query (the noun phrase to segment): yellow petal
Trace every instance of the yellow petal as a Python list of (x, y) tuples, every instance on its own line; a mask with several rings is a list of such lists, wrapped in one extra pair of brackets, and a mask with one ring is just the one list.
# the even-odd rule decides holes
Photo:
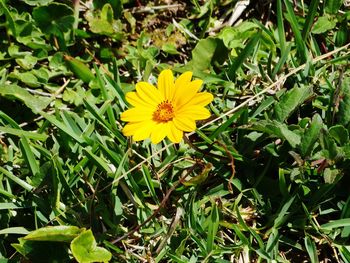
[(151, 120), (153, 115), (154, 109), (153, 109), (137, 107), (136, 108), (132, 108), (128, 110), (127, 110), (121, 114), (121, 120), (127, 122), (138, 122), (147, 120)]
[(173, 122), (168, 122), (168, 132), (167, 137), (174, 143), (178, 143), (182, 140), (183, 134), (183, 133), (180, 129), (176, 128), (176, 127)]
[(149, 104), (155, 106), (162, 102), (164, 99), (163, 95), (152, 85), (146, 82), (138, 82), (136, 85), (136, 90), (140, 98)]
[(133, 140), (136, 141), (144, 140), (150, 137), (150, 135), (156, 124), (155, 122), (151, 121), (144, 121), (142, 127), (141, 127), (136, 131), (135, 132), (133, 136)]
[(154, 106), (155, 105), (154, 103), (150, 103), (144, 100), (139, 96), (137, 92), (128, 92), (125, 97), (128, 102), (129, 103), (133, 106), (135, 107), (139, 106), (144, 107)]
[(124, 135), (125, 136), (131, 136), (135, 134), (142, 126), (143, 128), (144, 122), (137, 122), (135, 123), (129, 123), (126, 125), (124, 127), (122, 131)]
[(176, 116), (177, 118), (183, 120), (181, 119), (187, 118), (197, 120), (202, 120), (206, 119), (210, 117), (210, 111), (205, 108), (201, 106), (193, 105), (187, 106), (186, 104), (186, 107), (184, 107), (180, 110), (176, 112)]
[(187, 103), (193, 99), (199, 90), (203, 82), (203, 81), (198, 79), (191, 82), (179, 90), (177, 91), (176, 96), (174, 99), (175, 104), (177, 108), (180, 108)]
[(180, 130), (190, 132), (190, 131), (194, 131), (196, 128), (196, 124), (194, 120), (190, 118), (184, 117), (175, 117), (173, 120), (174, 125)]
[(205, 106), (212, 102), (214, 98), (212, 94), (207, 92), (200, 92), (202, 93), (197, 93), (192, 100), (187, 103), (186, 106), (188, 105), (192, 105)]
[(160, 92), (163, 96), (165, 99), (170, 101), (173, 99), (174, 93), (174, 79), (173, 74), (171, 70), (167, 69), (168, 70), (163, 70), (160, 74), (158, 78), (158, 82), (157, 86)]
[(175, 84), (174, 100), (180, 96), (185, 92), (186, 92), (187, 87), (191, 81), (192, 76), (192, 72), (188, 71), (182, 74), (176, 79)]
[(151, 133), (151, 140), (153, 144), (156, 144), (163, 140), (167, 134), (168, 129), (167, 127), (167, 123), (158, 123), (154, 128)]

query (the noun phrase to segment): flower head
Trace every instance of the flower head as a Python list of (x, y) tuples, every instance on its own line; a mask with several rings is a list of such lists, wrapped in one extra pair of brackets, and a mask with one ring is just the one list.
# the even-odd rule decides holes
[(143, 140), (150, 137), (153, 144), (158, 143), (167, 136), (173, 143), (179, 143), (183, 136), (183, 132), (195, 131), (196, 127), (195, 121), (206, 119), (210, 116), (210, 112), (204, 107), (213, 100), (212, 94), (205, 92), (198, 92), (203, 82), (199, 79), (191, 81), (192, 76), (192, 72), (186, 72), (179, 76), (175, 81), (171, 70), (163, 70), (160, 74), (158, 80), (157, 88), (146, 82), (138, 82), (136, 85), (136, 92), (127, 92), (126, 97), (127, 101), (134, 107), (126, 111), (121, 114), (121, 121), (129, 122), (124, 128), (122, 133), (126, 136), (132, 136), (135, 141)]

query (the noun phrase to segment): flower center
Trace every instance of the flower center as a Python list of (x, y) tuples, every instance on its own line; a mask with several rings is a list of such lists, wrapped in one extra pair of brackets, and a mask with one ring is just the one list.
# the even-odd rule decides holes
[(172, 103), (167, 100), (165, 101), (164, 101), (158, 105), (156, 110), (153, 114), (153, 120), (159, 122), (167, 122), (173, 119), (174, 115), (174, 108), (172, 104)]

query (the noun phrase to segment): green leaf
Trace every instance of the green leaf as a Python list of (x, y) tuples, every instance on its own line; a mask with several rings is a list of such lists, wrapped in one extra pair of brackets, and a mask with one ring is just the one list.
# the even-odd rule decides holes
[(301, 146), (301, 153), (303, 157), (309, 156), (310, 155), (315, 143), (319, 137), (319, 134), (323, 124), (322, 119), (319, 114), (314, 115), (314, 116), (310, 125), (306, 130), (302, 138), (300, 148)]
[(258, 43), (260, 39), (261, 35), (259, 33), (252, 37), (249, 41), (243, 50), (239, 53), (237, 58), (235, 58), (235, 59), (228, 69), (227, 73), (228, 75), (229, 76), (234, 79), (236, 74), (236, 72), (243, 63), (253, 51)]
[(295, 199), (295, 196), (294, 196), (289, 199), (289, 200), (285, 202), (278, 214), (275, 220), (274, 221), (274, 228), (278, 228), (281, 227), (288, 218), (290, 215), (290, 213), (288, 211), (293, 203)]
[(325, 11), (330, 14), (334, 14), (338, 13), (339, 10), (343, 2), (343, 0), (326, 0), (325, 3)]
[(0, 235), (9, 234), (20, 234), (25, 235), (29, 233), (29, 231), (23, 227), (8, 227), (10, 228), (1, 229), (0, 231)]
[(308, 33), (309, 33), (311, 27), (314, 22), (314, 17), (316, 16), (317, 12), (317, 8), (319, 4), (320, 0), (312, 0), (310, 4), (309, 5), (308, 13), (306, 19), (303, 29), (302, 34), (303, 39), (306, 41)]
[(29, 108), (35, 113), (37, 113), (46, 108), (52, 100), (51, 98), (43, 97), (37, 97), (32, 95), (26, 90), (14, 84), (8, 85), (5, 84), (3, 85), (0, 84), (0, 96), (4, 96), (20, 100)]
[(312, 87), (304, 86), (300, 88), (296, 87), (295, 87), (287, 92), (283, 95), (278, 103), (274, 107), (276, 119), (281, 122), (285, 121), (301, 104), (313, 95), (313, 92)]
[(0, 126), (0, 132), (2, 132), (6, 134), (10, 134), (15, 135), (21, 137), (23, 136), (29, 139), (44, 141), (48, 138), (48, 135), (44, 134), (41, 134), (33, 132), (26, 131), (19, 129), (12, 128)]
[(210, 221), (208, 230), (207, 245), (207, 252), (209, 253), (213, 250), (214, 242), (218, 230), (219, 222), (219, 213), (217, 205), (214, 203), (212, 206), (210, 217)]
[(320, 34), (328, 31), (332, 29), (336, 26), (336, 20), (331, 18), (332, 17), (326, 16), (321, 16), (323, 17), (319, 17), (317, 21), (315, 23), (313, 27), (312, 32), (314, 34)]
[(263, 132), (281, 139), (287, 140), (290, 145), (294, 148), (300, 143), (301, 139), (299, 135), (288, 129), (288, 126), (282, 123), (278, 122), (274, 120), (263, 120), (255, 123), (248, 127), (249, 129)]
[(342, 97), (342, 98), (339, 104), (339, 110), (337, 113), (337, 117), (339, 124), (343, 124), (341, 125), (346, 126), (349, 124), (350, 120), (350, 77), (345, 77), (342, 83), (342, 88), (340, 96)]
[(335, 229), (333, 228), (338, 228), (343, 227), (350, 226), (350, 218), (346, 218), (344, 219), (332, 220), (328, 223), (321, 225), (321, 229), (330, 230)]
[(47, 5), (48, 4), (54, 1), (55, 0), (22, 0), (27, 4), (33, 6)]
[(51, 262), (49, 263), (58, 262), (69, 262), (69, 257), (66, 245), (64, 243), (52, 242), (39, 242), (26, 240), (22, 238), (18, 238), (19, 244), (11, 244), (16, 250), (18, 252), (31, 262)]
[(310, 258), (311, 262), (312, 263), (318, 263), (319, 261), (318, 259), (316, 246), (314, 241), (308, 236), (307, 235), (304, 239), (305, 243), (305, 246)]
[(0, 6), (6, 17), (6, 18), (8, 25), (9, 29), (11, 30), (13, 35), (16, 36), (17, 34), (15, 25), (13, 16), (12, 15), (4, 1), (5, 0), (0, 0)]
[(36, 241), (40, 241), (61, 242), (70, 242), (86, 229), (82, 228), (79, 228), (75, 226), (48, 226), (33, 231), (24, 237), (25, 240)]
[(201, 71), (206, 70), (210, 68), (213, 61), (219, 61), (223, 62), (227, 55), (227, 51), (222, 41), (222, 40), (212, 37), (208, 37), (208, 38), (200, 40), (195, 47), (192, 52), (192, 60), (187, 64), (186, 68), (188, 67), (195, 71)]
[(35, 175), (38, 173), (40, 173), (40, 169), (36, 159), (32, 150), (30, 147), (28, 139), (26, 137), (22, 137), (20, 141), (21, 148), (23, 156), (29, 167), (33, 175)]
[(83, 232), (77, 237), (73, 240), (70, 246), (72, 253), (75, 258), (79, 263), (102, 262), (108, 262), (112, 256), (110, 252), (104, 248), (98, 247), (94, 237), (90, 229)]
[(344, 126), (340, 125), (334, 125), (336, 126), (332, 126), (329, 130), (329, 135), (334, 138), (334, 139), (338, 144), (338, 145), (342, 146), (348, 142), (349, 138), (349, 133), (347, 129)]
[(303, 40), (302, 35), (299, 29), (299, 25), (292, 6), (289, 0), (284, 0), (287, 12), (288, 17), (287, 15), (286, 17), (289, 22), (295, 37), (295, 41), (297, 49), (298, 52), (301, 60), (303, 62), (307, 61), (307, 53), (305, 43)]
[(60, 37), (64, 33), (68, 31), (73, 28), (74, 20), (74, 11), (68, 6), (64, 4), (56, 3), (51, 3), (50, 5), (44, 6), (34, 8), (33, 13), (33, 17), (35, 21), (39, 27), (44, 33), (48, 34), (52, 34)]

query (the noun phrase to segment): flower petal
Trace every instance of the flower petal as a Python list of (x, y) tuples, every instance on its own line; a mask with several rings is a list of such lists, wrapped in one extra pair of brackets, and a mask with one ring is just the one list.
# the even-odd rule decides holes
[(156, 105), (153, 103), (149, 103), (149, 102), (142, 99), (137, 92), (128, 92), (125, 97), (128, 102), (129, 103), (133, 106), (135, 107), (139, 106), (144, 107), (152, 106)]
[(167, 127), (167, 123), (158, 123), (154, 128), (151, 133), (151, 140), (153, 144), (156, 144), (163, 140), (167, 134), (168, 129)]
[(155, 110), (151, 108), (138, 107), (134, 107), (136, 108), (132, 108), (125, 111), (121, 114), (121, 120), (127, 122), (138, 122), (148, 120), (152, 120), (152, 116), (154, 111)]
[(167, 137), (174, 143), (178, 143), (182, 140), (183, 134), (183, 132), (175, 126), (173, 122), (168, 122), (168, 130)]
[(174, 79), (173, 74), (171, 70), (167, 69), (168, 70), (163, 70), (160, 74), (158, 78), (158, 82), (157, 85), (158, 89), (165, 99), (170, 101), (173, 99), (174, 93)]
[(202, 93), (197, 93), (192, 100), (187, 103), (186, 106), (188, 105), (192, 105), (205, 106), (212, 102), (214, 98), (212, 94), (208, 92), (200, 92)]
[(163, 95), (160, 93), (158, 89), (157, 89), (152, 85), (146, 82), (138, 82), (136, 85), (136, 90), (140, 98), (149, 104), (155, 106), (162, 102), (164, 99)]
[(180, 130), (190, 132), (195, 130), (196, 128), (196, 124), (194, 120), (190, 118), (184, 117), (175, 117), (173, 120), (174, 125)]
[(190, 106), (186, 105), (180, 110), (176, 112), (176, 116), (177, 118), (182, 120), (186, 118), (190, 119), (199, 120), (203, 120), (209, 118), (211, 115), (208, 109), (204, 108), (203, 106), (191, 105)]
[(137, 122), (133, 123), (129, 123), (123, 127), (122, 133), (125, 135), (123, 136), (131, 136), (135, 134), (142, 126), (143, 128), (143, 126), (145, 122)]
[(187, 87), (191, 81), (192, 76), (192, 72), (191, 71), (187, 71), (182, 74), (176, 79), (175, 84), (174, 100), (180, 96), (184, 93), (186, 92)]
[(200, 88), (203, 82), (203, 81), (198, 79), (191, 82), (177, 91), (176, 96), (174, 99), (175, 104), (178, 109), (179, 109), (184, 105), (193, 99), (194, 96), (196, 95)]
[(135, 132), (133, 136), (133, 140), (136, 141), (144, 140), (150, 137), (150, 135), (156, 124), (154, 121), (144, 121), (142, 127), (141, 127), (136, 131)]

